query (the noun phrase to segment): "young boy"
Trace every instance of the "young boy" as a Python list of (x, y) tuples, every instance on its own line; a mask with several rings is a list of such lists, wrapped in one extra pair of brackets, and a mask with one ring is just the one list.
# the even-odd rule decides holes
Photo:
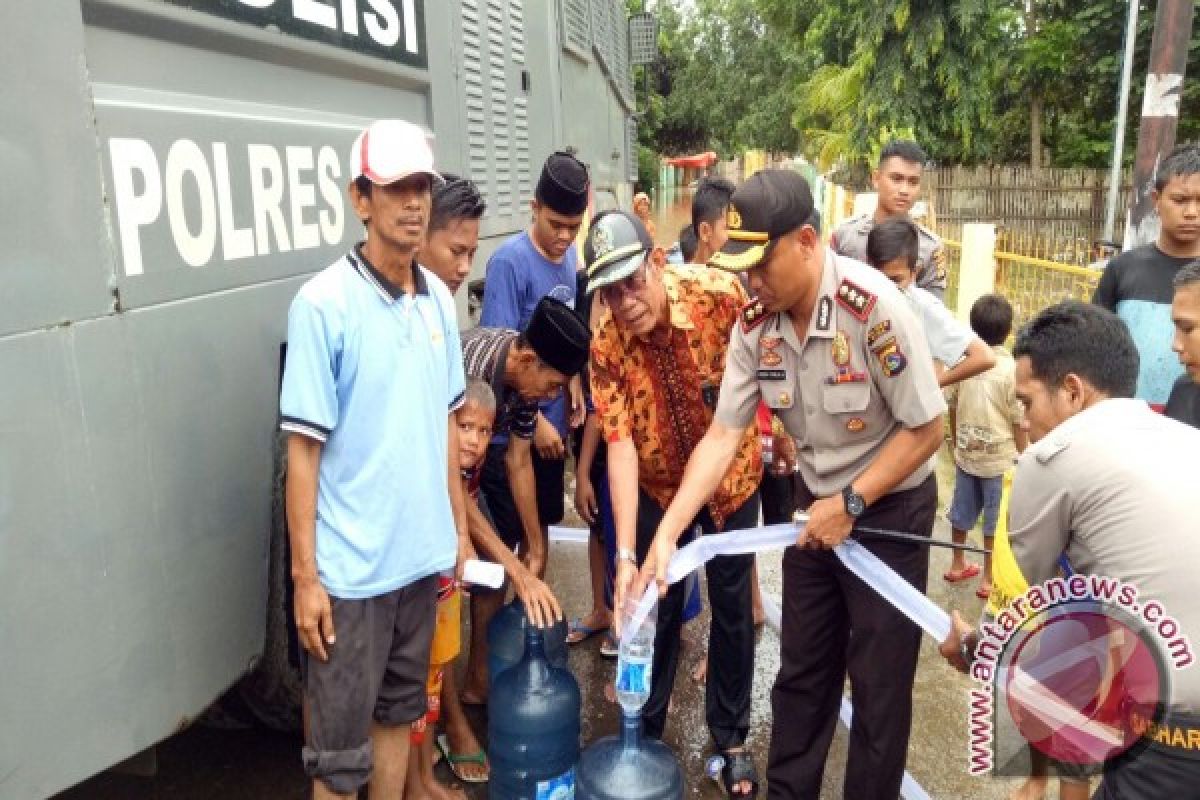
[(939, 386), (944, 388), (985, 371), (995, 365), (995, 358), (984, 343), (952, 315), (935, 295), (916, 285), (920, 247), (920, 236), (917, 226), (905, 217), (896, 217), (874, 225), (867, 236), (866, 251), (867, 262), (890, 278), (905, 295), (923, 327), (931, 355), (941, 366), (937, 367)]
[[(437, 616), (431, 651), (429, 673), (427, 682), (428, 711), (425, 717), (413, 724), (411, 739), (411, 755), (404, 800), (465, 800), (466, 796), (461, 789), (446, 787), (436, 780), (433, 771), (433, 732), (440, 716), (440, 706), (444, 673), (451, 670), (461, 648), (461, 595), (452, 577), (439, 576)], [(463, 479), (463, 490), (473, 505), (478, 497), (478, 475), (492, 432), (496, 408), (494, 392), (483, 380), (471, 379), (466, 385), (463, 404), (455, 413), (459, 447), (458, 459)], [(481, 750), (477, 756), (448, 755), (448, 765), (458, 778), (463, 779), (462, 769), (464, 761), (476, 759), (479, 765), (486, 766), (486, 759)]]
[[(991, 550), (1001, 501), (1003, 478), (1027, 443), (1026, 433), (1021, 429), (1022, 410), (1015, 393), (1015, 362), (1003, 345), (1012, 329), (1013, 312), (1010, 303), (1000, 295), (990, 294), (979, 298), (972, 307), (970, 317), (971, 328), (991, 348), (996, 363), (994, 367), (949, 389), (947, 395), (954, 440), (956, 480), (949, 516), (954, 542), (962, 544), (982, 514), (985, 545)], [(979, 575), (979, 566), (966, 560), (962, 550), (955, 550), (950, 569), (944, 576), (947, 581), (956, 582)], [(986, 599), (992, 590), (992, 557), (987, 555), (984, 564), (984, 575), (976, 595)]]

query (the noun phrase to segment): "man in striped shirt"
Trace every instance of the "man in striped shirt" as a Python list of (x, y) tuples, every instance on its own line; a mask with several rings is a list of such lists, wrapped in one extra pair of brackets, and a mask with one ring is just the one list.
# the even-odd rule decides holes
[[(520, 547), (521, 560), (534, 575), (543, 576), (546, 558), (546, 544), (538, 514), (537, 491), (531, 452), (539, 402), (557, 396), (570, 378), (580, 372), (588, 356), (589, 334), (587, 327), (569, 306), (549, 296), (538, 303), (524, 332), (500, 328), (479, 327), (463, 334), (464, 369), (468, 378), (478, 378), (490, 383), (497, 400), (494, 434), (510, 434), (503, 461), (485, 460), (482, 477), (482, 494), (499, 537), (510, 549)], [(503, 600), (504, 591), (488, 592), (477, 589), (472, 592), (472, 638), (462, 699), (465, 704), (481, 704), (487, 701), (486, 629)], [(489, 491), (499, 485), (509, 491)]]

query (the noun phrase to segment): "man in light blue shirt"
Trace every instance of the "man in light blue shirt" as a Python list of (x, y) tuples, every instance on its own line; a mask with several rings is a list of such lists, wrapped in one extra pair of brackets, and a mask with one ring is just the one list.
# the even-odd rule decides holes
[[(570, 154), (558, 152), (546, 159), (532, 202), (533, 219), (529, 229), (509, 239), (489, 258), (480, 327), (524, 331), (539, 301), (548, 296), (574, 308), (576, 289), (577, 252), (574, 244), (589, 202), (590, 182), (587, 167)], [(482, 491), (502, 539), (518, 540), (524, 532), (539, 529), (544, 543), (546, 526), (559, 523), (564, 515), (564, 460), (568, 418), (568, 400), (561, 394), (541, 404), (533, 439), (533, 465), (537, 489), (537, 519), (528, 519), (528, 509), (522, 511), (512, 492), (513, 475), (504, 468), (508, 437), (503, 431), (494, 436), (484, 465)], [(578, 425), (583, 418), (582, 393), (577, 377), (569, 385), (571, 423)], [(541, 576), (544, 572), (544, 563), (533, 565)]]
[(400, 797), (405, 783), (411, 723), (424, 715), (438, 573), (451, 568), (469, 552), (457, 464), (457, 431), (450, 414), (463, 401), (464, 379), (453, 299), (443, 284), (414, 260), (428, 223), (432, 182), (439, 179), (425, 132), (401, 120), (382, 120), (365, 129), (352, 148), (350, 198), (367, 231), (366, 240), (300, 288), (289, 313), (288, 350), (281, 397), (282, 428), (289, 433), (286, 502), (290, 539), (296, 625), (306, 654), (304, 695), (309, 721), (303, 758), (316, 798), (351, 797), (369, 780), (371, 797)]

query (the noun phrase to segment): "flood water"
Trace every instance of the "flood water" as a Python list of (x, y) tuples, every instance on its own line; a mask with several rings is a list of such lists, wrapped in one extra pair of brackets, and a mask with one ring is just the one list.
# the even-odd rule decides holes
[[(216, 728), (199, 723), (161, 743), (156, 749), (157, 771), (151, 778), (105, 772), (57, 796), (61, 800), (186, 800), (274, 798), (299, 800), (308, 796), (310, 786), (300, 767), (301, 738), (256, 727)], [(1002, 800), (1017, 785), (1012, 781), (967, 776), (967, 693), (973, 683), (944, 665), (933, 642), (924, 637), (914, 693), (914, 716), (907, 768), (929, 797), (944, 799)], [(685, 642), (665, 741), (682, 760), (689, 798), (718, 798), (723, 794), (704, 774), (704, 761), (712, 749), (704, 724), (704, 688), (691, 680), (689, 671), (702, 656), (708, 628), (707, 611), (684, 629)], [(615, 662), (599, 656), (599, 636), (571, 649), (570, 666), (582, 689), (583, 744), (618, 731), (620, 708), (605, 699), (604, 687), (613, 677)], [(765, 778), (766, 758), (771, 731), (770, 688), (778, 667), (779, 640), (776, 631), (765, 625), (757, 639), (749, 746), (761, 778)], [(548, 576), (569, 618), (586, 614), (590, 605), (586, 548), (574, 543), (555, 543), (551, 548)], [(949, 565), (948, 551), (935, 549), (930, 563), (929, 596), (943, 608), (960, 608), (968, 620), (978, 618), (982, 603), (974, 597), (974, 583), (948, 584), (940, 577)], [(675, 242), (680, 227), (690, 221), (690, 190), (673, 190), (654, 197), (657, 244), (668, 247)], [(840, 798), (847, 737), (844, 727), (838, 726), (825, 776), (822, 798)], [(760, 579), (765, 598), (777, 600), (783, 593), (779, 553), (759, 557)], [(949, 497), (953, 465), (943, 452), (939, 476), (941, 498)], [(486, 732), (485, 712), (467, 711), (482, 741)], [(465, 787), (472, 800), (486, 798), (486, 786)], [(949, 539), (948, 525), (939, 517), (934, 536)], [(453, 781), (444, 764), (436, 769), (443, 781)], [(570, 515), (564, 524), (580, 526), (579, 520)]]

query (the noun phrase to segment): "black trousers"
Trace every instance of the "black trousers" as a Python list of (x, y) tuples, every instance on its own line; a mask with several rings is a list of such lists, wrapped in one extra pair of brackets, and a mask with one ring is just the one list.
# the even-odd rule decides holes
[(1105, 764), (1102, 782), (1092, 796), (1092, 800), (1124, 800), (1128, 798), (1183, 798), (1196, 796), (1200, 777), (1200, 754), (1175, 749), (1155, 744), (1147, 746), (1136, 746), (1117, 758)]
[[(833, 552), (789, 548), (784, 552), (781, 665), (772, 693), (773, 723), (767, 773), (768, 797), (780, 800), (818, 800), (826, 758), (837, 719), (847, 671), (851, 681), (854, 712), (843, 795), (850, 800), (897, 800), (902, 782), (911, 723), (912, 691), (921, 630), (844, 567)], [(870, 507), (859, 520), (863, 525), (930, 536), (933, 528), (937, 494), (936, 480), (932, 475), (916, 489), (889, 494)], [(918, 589), (925, 591), (928, 568), (928, 547), (869, 539), (862, 544)], [(796, 507), (807, 509), (815, 498), (799, 478), (796, 482)]]
[(764, 469), (760, 489), (762, 512), (764, 524), (778, 524), (790, 521), (795, 510), (793, 498), (793, 475), (776, 475), (767, 467)]
[[(705, 566), (712, 617), (708, 653), (709, 664), (705, 695), (707, 723), (716, 747), (721, 750), (742, 745), (748, 733), (754, 658), (754, 635), (751, 586), (753, 555), (713, 557)], [(661, 739), (666, 723), (668, 705), (678, 666), (683, 611), (685, 600), (685, 581), (680, 581), (671, 586), (658, 608), (650, 696), (642, 712), (644, 729), (649, 736)], [(639, 506), (637, 524), (637, 553), (639, 562), (645, 560), (664, 510), (644, 492), (639, 491)], [(757, 492), (726, 520), (725, 530), (753, 527), (757, 524), (759, 501)], [(692, 540), (694, 526), (699, 524), (705, 534), (719, 532), (706, 508), (692, 523), (679, 541), (680, 548)]]

